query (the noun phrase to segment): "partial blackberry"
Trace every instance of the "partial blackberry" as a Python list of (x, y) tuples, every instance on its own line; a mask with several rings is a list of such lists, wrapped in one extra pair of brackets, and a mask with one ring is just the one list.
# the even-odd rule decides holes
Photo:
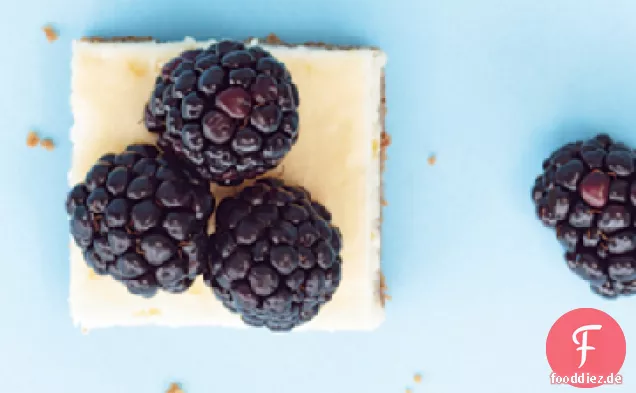
[(286, 67), (268, 52), (258, 46), (246, 47), (243, 43), (234, 41), (221, 41), (206, 49), (190, 50), (184, 52), (164, 65), (145, 110), (145, 123), (148, 130), (159, 134), (159, 144), (172, 152), (198, 176), (223, 185), (236, 185), (276, 167), (298, 139), (298, 117), (299, 93)]
[(259, 327), (264, 326), (273, 331), (288, 331), (310, 320), (319, 313), (321, 306), (330, 301), (340, 284), (342, 263), (340, 253), (342, 242), (341, 232), (331, 224), (331, 215), (324, 206), (312, 201), (309, 193), (305, 189), (284, 185), (280, 180), (262, 179), (240, 192), (237, 196), (224, 199), (218, 206), (216, 218), (216, 232), (210, 237), (209, 250), (209, 268), (204, 274), (205, 282), (228, 309), (239, 314), (247, 325)]
[(67, 212), (70, 217), (70, 231), (76, 243), (82, 250), (87, 264), (98, 274), (111, 276), (126, 286), (129, 292), (146, 297), (153, 297), (159, 289), (173, 293), (179, 293), (187, 290), (206, 265), (207, 222), (215, 207), (215, 201), (207, 186), (194, 184), (187, 180), (178, 166), (168, 161), (153, 145), (131, 145), (119, 155), (109, 154), (102, 156), (86, 175), (85, 181), (74, 186), (68, 194), (66, 204)]
[(557, 238), (566, 249), (566, 261), (571, 270), (590, 283), (593, 292), (607, 298), (636, 294), (636, 153), (622, 143), (614, 142), (607, 134), (600, 134), (591, 139), (568, 144), (555, 151), (543, 164), (544, 173), (536, 178), (532, 193), (538, 218), (547, 226), (555, 229)]

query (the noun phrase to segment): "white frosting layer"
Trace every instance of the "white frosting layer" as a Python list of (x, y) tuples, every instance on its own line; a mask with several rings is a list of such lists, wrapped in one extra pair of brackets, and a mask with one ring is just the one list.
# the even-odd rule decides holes
[[(327, 303), (316, 318), (297, 330), (373, 330), (385, 319), (379, 291), (380, 251), (380, 139), (383, 126), (380, 112), (382, 73), (387, 58), (381, 51), (369, 49), (345, 50), (303, 47), (266, 46), (267, 50), (284, 62), (291, 72), (300, 94), (300, 139), (278, 169), (269, 174), (282, 177), (287, 183), (305, 187), (332, 212), (334, 222), (343, 233), (343, 277), (341, 285), (331, 302)], [(155, 137), (143, 128), (142, 113), (160, 67), (183, 50), (211, 44), (187, 39), (181, 42), (103, 43), (74, 42), (73, 46), (71, 103), (75, 121), (71, 133), (73, 153), (69, 184), (81, 182), (92, 165), (103, 153), (120, 151), (132, 142), (153, 142)], [(85, 329), (139, 325), (244, 327), (238, 316), (228, 312), (199, 278), (185, 294), (176, 295), (161, 293), (151, 299), (130, 295), (124, 286), (108, 277), (97, 276), (87, 267), (78, 248), (71, 242), (71, 271), (70, 304), (73, 321)], [(218, 199), (232, 190), (221, 191), (213, 188)]]

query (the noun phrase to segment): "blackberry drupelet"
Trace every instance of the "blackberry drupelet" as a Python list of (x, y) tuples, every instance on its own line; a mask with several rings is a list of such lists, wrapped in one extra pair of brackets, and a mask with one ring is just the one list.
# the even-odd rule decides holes
[(201, 274), (206, 264), (207, 222), (215, 207), (215, 201), (207, 186), (194, 184), (186, 180), (180, 168), (166, 159), (153, 145), (129, 145), (121, 154), (107, 154), (101, 157), (88, 173), (84, 182), (76, 185), (68, 193), (66, 206), (70, 219), (70, 231), (77, 245), (82, 249), (85, 261), (98, 275), (109, 275), (126, 285), (129, 292), (146, 297), (153, 297), (159, 288), (171, 293), (179, 293), (188, 289), (197, 275)]
[(228, 309), (239, 314), (246, 324), (258, 327), (265, 326), (273, 331), (288, 331), (310, 320), (317, 315), (321, 307), (330, 300), (340, 284), (342, 263), (340, 255), (342, 237), (339, 229), (331, 225), (331, 215), (324, 206), (312, 201), (309, 193), (304, 189), (284, 185), (280, 180), (262, 179), (240, 192), (237, 196), (224, 199), (219, 205), (216, 216), (216, 232), (210, 237), (209, 250), (209, 265), (204, 275), (205, 282)]
[(589, 281), (592, 291), (608, 299), (636, 293), (636, 177), (635, 165), (636, 155), (633, 150), (622, 143), (613, 141), (607, 134), (600, 134), (591, 139), (568, 144), (555, 151), (543, 164), (544, 173), (536, 179), (532, 192), (538, 218), (547, 226), (555, 229), (557, 237), (567, 251), (565, 255), (569, 268), (584, 279)]
[(159, 134), (159, 144), (176, 155), (196, 176), (225, 185), (236, 185), (276, 167), (297, 141), (299, 117), (297, 110), (299, 103), (298, 90), (285, 66), (259, 46), (246, 47), (243, 43), (235, 41), (221, 41), (204, 50), (187, 50), (164, 65), (145, 110), (145, 124), (148, 130)]

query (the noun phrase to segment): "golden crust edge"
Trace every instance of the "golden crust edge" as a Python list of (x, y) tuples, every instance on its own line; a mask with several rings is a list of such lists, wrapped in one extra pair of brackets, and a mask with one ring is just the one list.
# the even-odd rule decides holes
[[(311, 41), (300, 43), (289, 43), (281, 40), (276, 34), (272, 33), (264, 38), (249, 37), (243, 41), (248, 42), (255, 39), (264, 44), (291, 47), (300, 46), (324, 48), (324, 49), (345, 50), (368, 49), (379, 50), (379, 48), (374, 46), (348, 45), (335, 45), (322, 42), (317, 42)], [(137, 43), (154, 41), (153, 36), (112, 36), (108, 37), (98, 36), (84, 36), (80, 38), (80, 42), (99, 43)]]

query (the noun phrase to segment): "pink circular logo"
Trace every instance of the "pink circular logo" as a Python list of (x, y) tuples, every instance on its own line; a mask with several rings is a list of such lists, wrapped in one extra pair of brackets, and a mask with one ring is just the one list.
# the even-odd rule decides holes
[(551, 328), (547, 338), (546, 347), (547, 358), (553, 372), (550, 376), (550, 383), (555, 384), (566, 384), (580, 388), (591, 388), (606, 385), (623, 384), (622, 377), (619, 373), (626, 356), (626, 342), (624, 334), (618, 323), (608, 314), (600, 310), (589, 308), (581, 308), (569, 312), (560, 317)]

